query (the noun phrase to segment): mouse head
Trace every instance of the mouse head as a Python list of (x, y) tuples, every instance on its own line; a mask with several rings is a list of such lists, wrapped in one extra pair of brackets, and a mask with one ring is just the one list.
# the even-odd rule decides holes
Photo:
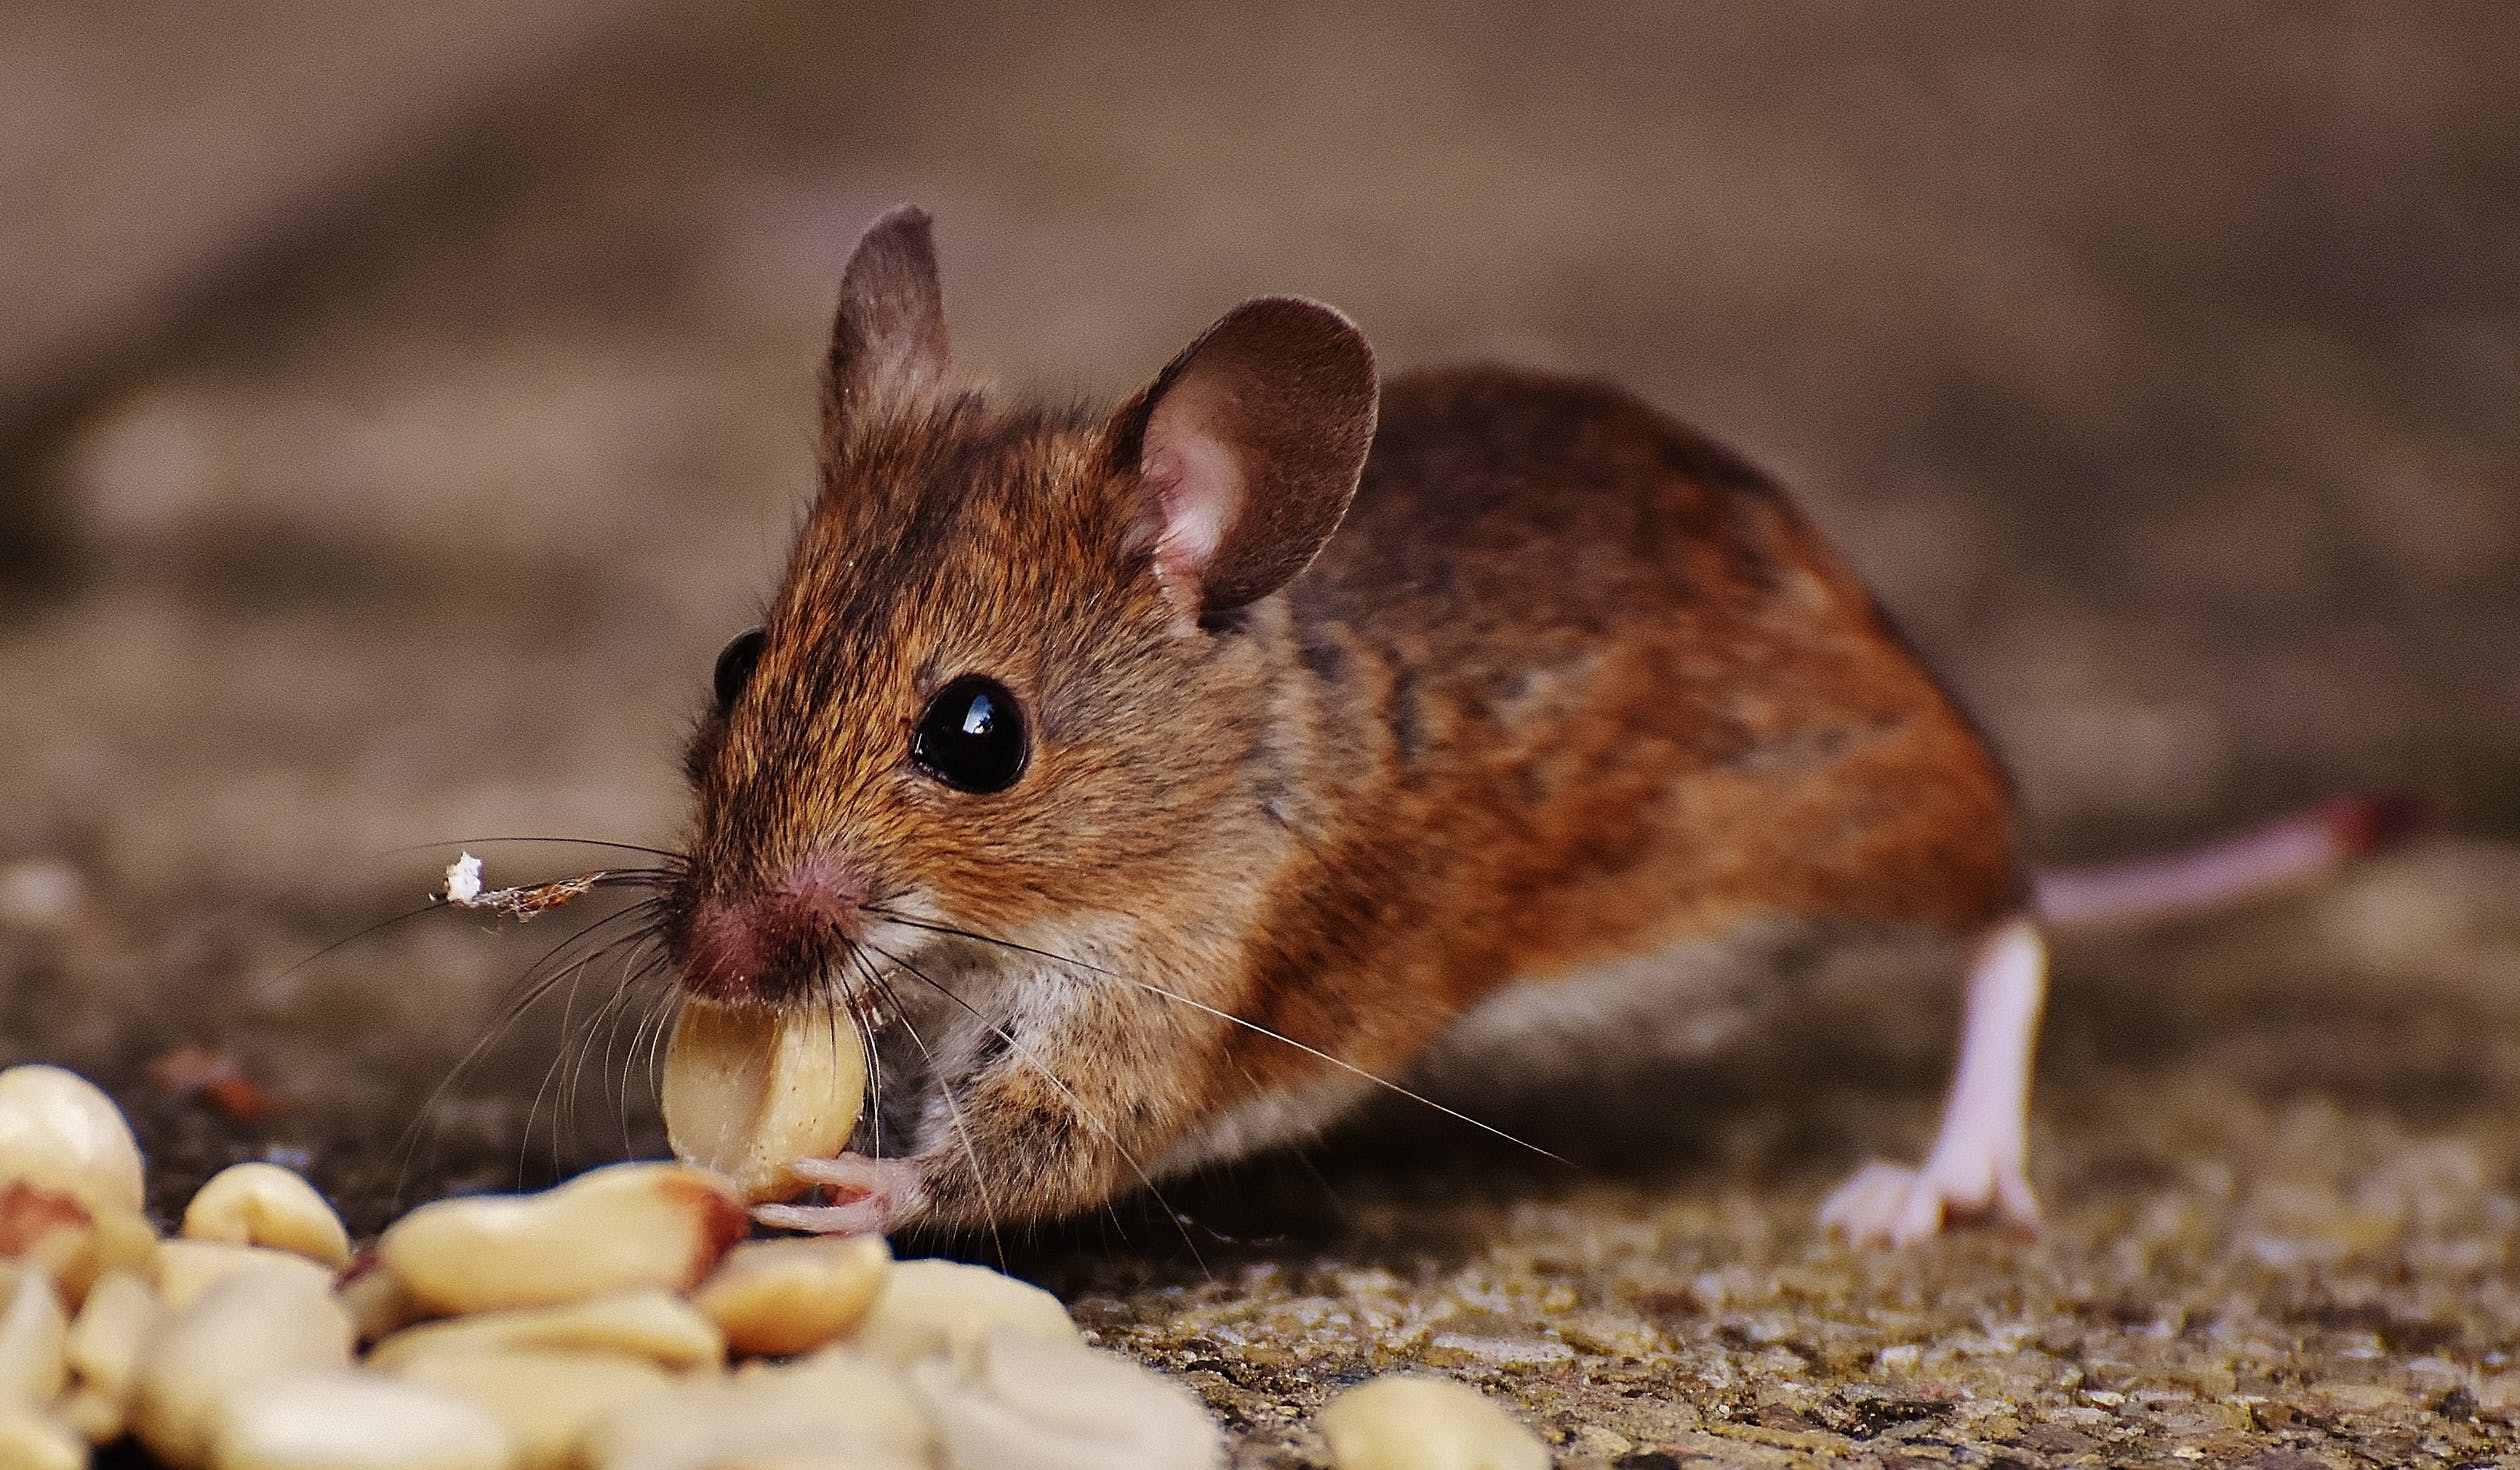
[(953, 929), (1088, 959), (1138, 945), (1216, 946), (1236, 894), (1255, 890), (1283, 833), (1266, 814), (1279, 680), (1256, 642), (1275, 617), (1271, 596), (1305, 568), (1338, 525), (1354, 492), (1374, 424), (1378, 389), (1366, 341), (1337, 311), (1295, 298), (1254, 299), (1210, 326), (1117, 411), (1101, 414), (993, 404), (954, 383), (927, 216), (903, 207), (872, 226), (846, 266), (825, 381), (820, 492), (766, 622), (728, 644), (687, 762), (698, 802), (686, 873), (666, 902), (666, 933), (688, 992), (733, 1003), (778, 1004), (837, 995), (863, 1005), (870, 988), (919, 988), (897, 969), (983, 965), (949, 941)]

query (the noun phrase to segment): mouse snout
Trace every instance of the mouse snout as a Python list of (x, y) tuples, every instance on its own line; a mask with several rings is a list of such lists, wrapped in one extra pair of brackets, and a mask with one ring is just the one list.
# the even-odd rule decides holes
[(820, 970), (841, 958), (846, 946), (863, 935), (866, 920), (862, 906), (868, 887), (851, 866), (828, 857), (798, 863), (759, 891), (703, 894), (687, 908), (675, 939), (685, 988), (695, 996), (718, 1001), (780, 1001), (814, 989)]

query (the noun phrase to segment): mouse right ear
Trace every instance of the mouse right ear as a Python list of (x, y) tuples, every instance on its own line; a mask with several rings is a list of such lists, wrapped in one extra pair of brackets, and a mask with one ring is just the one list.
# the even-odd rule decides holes
[(851, 422), (877, 404), (905, 402), (944, 379), (948, 358), (948, 343), (929, 215), (916, 205), (903, 205), (886, 212), (862, 235), (844, 271), (827, 366), (823, 417), (827, 444), (841, 443)]
[(1114, 454), (1144, 489), (1139, 532), (1153, 548), (1155, 572), (1171, 596), (1193, 616), (1226, 611), (1266, 597), (1304, 570), (1338, 527), (1355, 492), (1377, 419), (1378, 388), (1372, 351), (1357, 328), (1340, 312), (1317, 302), (1280, 296), (1250, 301), (1228, 313), (1182, 351), (1109, 425)]

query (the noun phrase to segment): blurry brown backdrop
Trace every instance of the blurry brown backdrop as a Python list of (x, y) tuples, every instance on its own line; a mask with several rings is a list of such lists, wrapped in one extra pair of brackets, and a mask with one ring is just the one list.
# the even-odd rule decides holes
[[(675, 754), (715, 649), (765, 597), (809, 484), (814, 369), (839, 262), (864, 221), (901, 199), (935, 211), (959, 356), (1012, 388), (1119, 393), (1231, 302), (1291, 290), (1342, 304), (1394, 365), (1485, 355), (1619, 378), (1782, 473), (1994, 732), (2018, 770), (2041, 852), (2070, 857), (2177, 839), (2351, 785), (2414, 785), (2453, 805), (2457, 829), (2309, 901), (2066, 956), (2043, 1084), (2043, 1185), (2065, 1211), (2040, 1266), (2141, 1295), (2159, 1268), (2092, 1265), (2152, 1201), (2195, 1204), (2198, 1160), (2222, 1160), (2222, 1203), (2181, 1259), (2298, 1332), (2274, 1352), (2344, 1352), (2296, 1299), (2430, 1322), (2406, 1221), (2302, 1275), (2247, 1245), (2251, 1168), (2319, 1161), (2260, 1182), (2358, 1200), (2363, 1173), (2450, 1148), (2430, 1229), (2469, 1246), (2423, 1380), (2387, 1342), (2366, 1377), (2438, 1420), (2450, 1384), (2484, 1395), (2520, 1310), (2476, 1283), (2508, 1278), (2520, 1066), (2520, 223), (2520, 11), (2504, 4), (930, 7), (662, 0), (101, 6), (22, 0), (0, 17), (0, 1053), (86, 1067), (142, 1111), (169, 1191), (230, 1156), (299, 1149), (371, 1226), (389, 1204), (653, 1145), (638, 1103), (582, 1107), (556, 1147), (519, 1149), (560, 1037), (600, 1002), (601, 975), (422, 1107), (547, 944), (437, 915), (292, 966), (426, 891), (455, 837), (544, 833), (670, 843), (681, 813)], [(1669, 1285), (1710, 1262), (1807, 1256), (1810, 1200), (1862, 1151), (1922, 1143), (1948, 1024), (1940, 987), (1820, 1005), (1708, 1072), (1661, 1165), (1575, 1189), (1572, 1224), (1463, 1217), (1453, 1251), (1634, 1224), (1644, 1286), (1583, 1266), (1583, 1303), (1633, 1319), (1649, 1344), (1485, 1369), (1595, 1464), (1763, 1418), (1762, 1388), (1550, 1405), (1546, 1385), (1757, 1356)], [(179, 1045), (221, 1051), (291, 1103), (277, 1119), (233, 1120), (148, 1083), (145, 1063)], [(1116, 1338), (1170, 1352), (1155, 1290), (1270, 1295), (1176, 1263), (1081, 1282)], [(1202, 1368), (1267, 1445), (1324, 1376), (1239, 1380)], [(2107, 1412), (1970, 1433), (2036, 1457), (2041, 1430), (2161, 1450)], [(1724, 1247), (1666, 1210), (1733, 1198), (1761, 1223)], [(2005, 1279), (2020, 1259), (1966, 1244), (1912, 1281)], [(1326, 1267), (1372, 1232), (1371, 1186), (1351, 1180)], [(2409, 1434), (2331, 1413), (2294, 1437)], [(1814, 1403), (1785, 1405), (1813, 1433), (1851, 1433)]]

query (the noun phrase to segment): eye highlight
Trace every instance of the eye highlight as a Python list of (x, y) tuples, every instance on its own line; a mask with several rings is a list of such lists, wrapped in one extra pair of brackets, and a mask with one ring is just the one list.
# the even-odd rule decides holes
[(932, 698), (915, 727), (911, 750), (912, 761), (924, 772), (954, 789), (985, 795), (1007, 789), (1020, 777), (1028, 759), (1028, 744), (1023, 716), (1013, 695), (1001, 683), (982, 675), (966, 675), (953, 680)]
[(713, 683), (718, 713), (725, 714), (750, 681), (757, 667), (766, 638), (765, 629), (757, 626), (737, 635), (721, 651), (714, 666)]

